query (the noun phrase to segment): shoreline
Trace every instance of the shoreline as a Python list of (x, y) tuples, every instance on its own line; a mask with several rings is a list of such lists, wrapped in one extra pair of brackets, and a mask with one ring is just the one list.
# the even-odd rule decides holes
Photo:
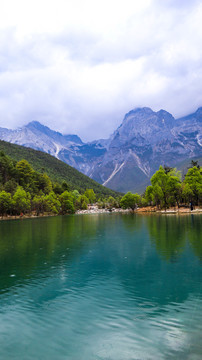
[(179, 209), (175, 210), (171, 209), (163, 210), (147, 210), (140, 208), (138, 209), (133, 211), (129, 209), (123, 210), (125, 209), (116, 209), (112, 211), (106, 210), (108, 209), (86, 210), (79, 210), (74, 214), (77, 215), (83, 215), (96, 214), (122, 213), (141, 214), (147, 215), (152, 214), (156, 214), (169, 215), (173, 214), (175, 215), (194, 214), (202, 214), (202, 208), (198, 208), (194, 210), (191, 211), (190, 209)]
[(22, 216), (20, 215), (9, 215), (1, 217), (0, 216), (0, 221), (7, 220), (18, 220), (29, 219), (33, 219), (45, 217), (54, 217), (59, 215), (55, 214), (41, 214), (37, 216), (38, 215), (31, 214), (27, 214)]
[[(89, 209), (85, 210), (78, 210), (73, 214), (70, 215), (80, 215), (101, 214), (123, 213), (128, 214), (128, 213), (132, 214), (136, 214), (149, 215), (153, 214), (168, 215), (179, 215), (198, 214), (202, 214), (202, 208), (197, 208), (191, 211), (189, 208), (182, 208), (178, 209), (172, 208), (165, 210), (158, 210), (155, 208), (147, 207), (143, 208), (139, 208), (133, 211), (130, 209), (121, 209), (123, 208), (113, 209), (111, 211), (107, 209), (99, 209), (95, 206), (91, 206)], [(17, 216), (9, 215), (1, 217), (0, 216), (0, 221), (3, 220), (13, 220), (34, 219), (38, 218), (47, 217), (63, 216), (65, 215), (51, 214), (41, 214), (37, 215), (33, 214), (27, 214), (22, 216), (18, 215)]]
[(85, 214), (89, 214), (118, 213), (124, 213), (145, 214), (168, 214), (166, 215), (173, 214), (181, 215), (184, 214), (198, 214), (202, 213), (202, 208), (198, 207), (191, 211), (190, 208), (170, 208), (166, 210), (161, 209), (161, 210), (156, 209), (156, 207), (152, 207), (150, 206), (146, 207), (138, 208), (133, 211), (131, 209), (127, 209), (117, 208), (119, 209), (114, 208), (110, 211), (109, 209), (99, 209), (96, 205), (92, 205), (86, 210), (80, 210), (76, 211), (75, 215)]

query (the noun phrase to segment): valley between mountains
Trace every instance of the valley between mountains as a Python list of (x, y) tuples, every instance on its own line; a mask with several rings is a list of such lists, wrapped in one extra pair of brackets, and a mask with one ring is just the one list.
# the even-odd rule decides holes
[(49, 128), (41, 124), (37, 121), (33, 121), (22, 127), (15, 130), (0, 128), (0, 139), (13, 143), (45, 152), (52, 155), (75, 168), (81, 172), (107, 187), (117, 191), (124, 192), (130, 191), (135, 192), (142, 192), (149, 183), (149, 180), (152, 175), (159, 167), (159, 165), (176, 166), (182, 169), (187, 167), (191, 159), (198, 159), (200, 164), (202, 157), (202, 106), (194, 113), (179, 119), (175, 119), (171, 114), (164, 110), (156, 112), (149, 108), (145, 107), (132, 110), (125, 115), (122, 123), (108, 139), (101, 139), (85, 143), (76, 135), (64, 135)]

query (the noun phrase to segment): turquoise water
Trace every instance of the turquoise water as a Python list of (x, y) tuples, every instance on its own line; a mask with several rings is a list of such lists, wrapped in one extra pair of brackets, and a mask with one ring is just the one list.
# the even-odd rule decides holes
[(202, 237), (201, 233), (202, 215), (174, 216), (151, 216), (116, 214), (99, 215), (82, 215), (8, 221), (0, 221), (0, 359), (11, 359), (58, 360), (62, 359), (81, 360), (109, 359), (118, 360), (183, 359), (197, 360), (202, 358)]

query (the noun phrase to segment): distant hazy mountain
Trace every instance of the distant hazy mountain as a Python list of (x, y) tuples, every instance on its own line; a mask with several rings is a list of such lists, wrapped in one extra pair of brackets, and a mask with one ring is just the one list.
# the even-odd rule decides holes
[(202, 108), (200, 108), (194, 113), (182, 118), (176, 120), (172, 115), (164, 110), (155, 112), (148, 108), (137, 108), (126, 114), (122, 123), (109, 139), (105, 140), (99, 140), (88, 143), (83, 143), (77, 135), (63, 135), (48, 128), (35, 121), (17, 130), (11, 130), (0, 128), (0, 139), (46, 152), (54, 156), (72, 166), (102, 184), (112, 189), (125, 192), (129, 190), (134, 191), (142, 191), (148, 183), (151, 176), (156, 170), (160, 164), (165, 165), (174, 166), (184, 160), (202, 156)]
[(74, 167), (85, 174), (88, 174), (93, 165), (102, 154), (106, 151), (102, 143), (97, 142), (93, 142), (85, 145), (77, 135), (63, 135), (60, 133), (52, 130), (36, 121), (33, 121), (28, 124), (22, 127), (15, 130), (9, 130), (4, 128), (0, 128), (0, 139), (3, 140), (20, 145), (21, 145), (46, 152), (52, 155), (70, 165)]

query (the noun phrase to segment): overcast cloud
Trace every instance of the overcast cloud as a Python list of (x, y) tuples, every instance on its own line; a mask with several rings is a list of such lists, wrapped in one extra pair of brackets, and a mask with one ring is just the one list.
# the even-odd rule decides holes
[(35, 119), (62, 133), (76, 133), (84, 140), (92, 140), (109, 136), (120, 124), (126, 112), (138, 106), (148, 106), (155, 110), (163, 108), (177, 117), (190, 113), (202, 105), (202, 1), (158, 0), (83, 0), (0, 0), (1, 7), (0, 18), (0, 127), (15, 128)]

